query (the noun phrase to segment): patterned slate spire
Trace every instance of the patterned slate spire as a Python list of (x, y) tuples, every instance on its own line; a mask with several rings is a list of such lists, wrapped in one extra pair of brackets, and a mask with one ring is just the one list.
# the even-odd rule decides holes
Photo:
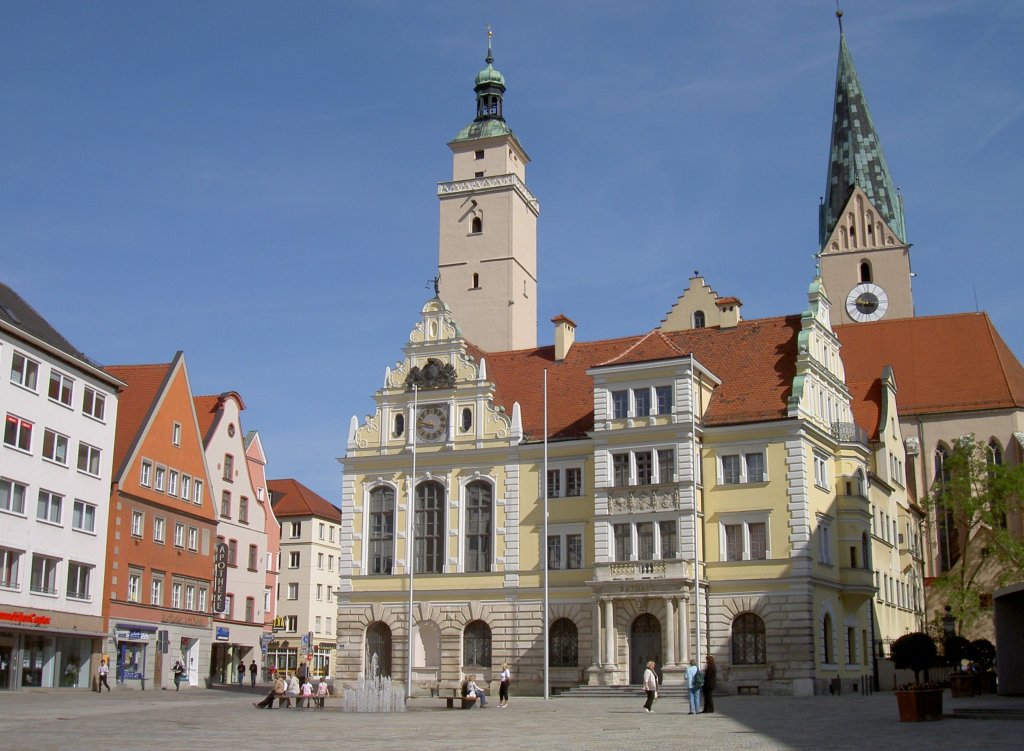
[(855, 186), (859, 186), (867, 195), (883, 219), (901, 242), (906, 242), (905, 225), (900, 199), (896, 192), (844, 35), (841, 30), (827, 185), (824, 200), (820, 208), (819, 227), (819, 247), (823, 248)]

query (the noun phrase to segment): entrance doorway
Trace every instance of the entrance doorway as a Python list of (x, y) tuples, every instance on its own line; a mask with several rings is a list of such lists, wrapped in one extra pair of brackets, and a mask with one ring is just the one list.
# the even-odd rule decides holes
[(660, 621), (649, 613), (644, 613), (636, 618), (630, 628), (630, 635), (629, 678), (630, 684), (642, 684), (646, 663), (653, 660), (661, 668), (662, 643)]
[(9, 690), (13, 688), (12, 683), (13, 666), (12, 663), (12, 646), (5, 644), (0, 644), (0, 690)]

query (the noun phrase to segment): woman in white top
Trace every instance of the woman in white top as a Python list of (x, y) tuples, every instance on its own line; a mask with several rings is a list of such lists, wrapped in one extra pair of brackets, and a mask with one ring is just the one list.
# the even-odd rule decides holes
[(511, 674), (506, 661), (501, 664), (499, 692), (499, 708), (507, 707), (509, 699), (509, 687)]
[(310, 706), (309, 701), (313, 694), (313, 687), (309, 680), (308, 676), (301, 687), (301, 697), (297, 703), (297, 707), (304, 704), (307, 708)]
[(653, 704), (656, 698), (658, 681), (657, 675), (654, 670), (655, 666), (655, 661), (649, 661), (646, 666), (643, 678), (643, 686), (647, 697), (643, 708), (648, 713), (653, 712)]

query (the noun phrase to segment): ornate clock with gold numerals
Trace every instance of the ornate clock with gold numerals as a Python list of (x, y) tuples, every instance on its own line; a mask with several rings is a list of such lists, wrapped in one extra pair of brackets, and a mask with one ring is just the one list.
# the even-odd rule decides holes
[(850, 292), (846, 300), (846, 310), (851, 319), (857, 322), (867, 322), (881, 319), (887, 311), (889, 303), (887, 295), (883, 289), (875, 284), (866, 282), (857, 285)]
[(416, 416), (416, 426), (417, 436), (424, 441), (433, 442), (440, 441), (446, 436), (448, 428), (448, 413), (446, 407), (442, 405), (430, 405), (420, 408)]

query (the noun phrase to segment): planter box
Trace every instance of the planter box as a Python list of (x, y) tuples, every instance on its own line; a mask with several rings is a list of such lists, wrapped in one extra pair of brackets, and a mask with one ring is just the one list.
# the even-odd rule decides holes
[(951, 674), (949, 678), (952, 698), (958, 698), (971, 697), (981, 693), (978, 689), (978, 680), (976, 675), (971, 673), (960, 673), (958, 674)]
[(932, 721), (943, 719), (942, 702), (943, 689), (936, 689), (899, 690), (895, 692), (898, 703), (900, 722)]
[(995, 672), (988, 671), (977, 674), (977, 686), (979, 694), (993, 694), (997, 693), (997, 677)]

